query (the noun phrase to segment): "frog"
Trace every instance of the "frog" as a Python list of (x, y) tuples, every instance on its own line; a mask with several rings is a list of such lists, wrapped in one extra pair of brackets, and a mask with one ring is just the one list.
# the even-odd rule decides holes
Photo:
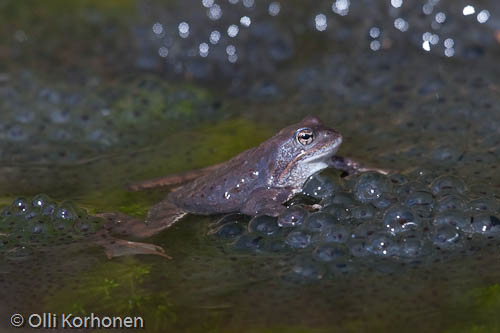
[[(168, 228), (188, 214), (207, 215), (238, 213), (251, 216), (266, 215), (275, 217), (281, 215), (287, 208), (284, 204), (301, 191), (304, 184), (310, 177), (329, 167), (339, 169), (348, 174), (375, 170), (384, 173), (383, 169), (368, 168), (353, 160), (335, 155), (344, 139), (339, 131), (328, 127), (316, 116), (307, 116), (299, 122), (286, 127), (261, 144), (240, 153), (228, 161), (205, 168), (136, 183), (129, 185), (129, 190), (135, 191), (161, 187), (179, 185), (172, 189), (165, 199), (149, 208), (145, 222), (119, 213), (103, 213), (98, 216), (108, 219), (112, 226), (108, 231), (139, 238), (147, 238)], [(133, 242), (116, 239), (103, 234), (99, 244), (104, 246), (109, 258), (122, 255), (138, 253), (166, 255), (162, 248), (152, 244)]]

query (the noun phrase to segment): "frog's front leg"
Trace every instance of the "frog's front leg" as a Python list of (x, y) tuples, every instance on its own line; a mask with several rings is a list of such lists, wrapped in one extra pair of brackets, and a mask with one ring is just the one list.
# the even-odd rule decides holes
[(293, 195), (292, 189), (286, 188), (258, 188), (250, 193), (248, 200), (244, 204), (241, 210), (241, 213), (253, 216), (258, 215), (279, 216), (287, 208), (282, 204), (290, 199)]
[(330, 161), (329, 166), (338, 169), (347, 173), (348, 174), (353, 174), (371, 171), (374, 171), (385, 175), (389, 174), (390, 170), (383, 169), (379, 168), (372, 168), (364, 166), (358, 162), (351, 159), (339, 156), (333, 156)]

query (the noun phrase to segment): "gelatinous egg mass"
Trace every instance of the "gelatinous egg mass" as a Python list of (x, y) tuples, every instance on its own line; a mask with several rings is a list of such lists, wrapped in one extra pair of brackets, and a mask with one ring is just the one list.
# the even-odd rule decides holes
[(19, 198), (13, 201), (11, 205), (4, 207), (0, 217), (0, 226), (1, 250), (12, 250), (21, 247), (25, 247), (34, 248), (69, 243), (84, 239), (101, 229), (104, 220), (88, 215), (85, 209), (76, 206), (70, 202), (57, 202), (44, 194), (38, 194), (31, 198)]
[(283, 277), (297, 279), (320, 279), (340, 273), (344, 274), (363, 265), (376, 264), (379, 259), (389, 260), (396, 263), (429, 262), (461, 253), (467, 249), (469, 239), (500, 240), (500, 216), (498, 199), (490, 195), (482, 195), (469, 191), (466, 180), (451, 174), (434, 174), (425, 169), (415, 169), (405, 172), (386, 175), (370, 172), (336, 180), (330, 176), (315, 175), (306, 182), (300, 196), (306, 195), (320, 204), (311, 206), (306, 200), (291, 200), (292, 204), (277, 218), (263, 215), (252, 218), (246, 229), (229, 224), (215, 234), (222, 240), (230, 238), (237, 251), (250, 251), (262, 254), (271, 253), (293, 254), (291, 267), (285, 269)]

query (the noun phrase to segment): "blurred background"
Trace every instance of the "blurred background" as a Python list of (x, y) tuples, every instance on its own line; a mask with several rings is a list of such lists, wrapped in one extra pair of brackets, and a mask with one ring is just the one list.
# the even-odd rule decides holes
[[(124, 184), (221, 162), (273, 135), (278, 129), (313, 114), (345, 136), (340, 153), (371, 165), (396, 170), (425, 167), (435, 175), (451, 173), (465, 180), (472, 192), (500, 199), (500, 176), (497, 168), (500, 157), (500, 3), (492, 0), (388, 0), (278, 1), (256, 0), (72, 0), (23, 1), (0, 0), (0, 203), (5, 206), (17, 198), (45, 193), (59, 202), (68, 200), (91, 213), (117, 210), (140, 217), (167, 192), (130, 193), (124, 190)], [(0, 306), (3, 319), (15, 308), (24, 311), (147, 313), (151, 331), (229, 331), (243, 328), (249, 332), (323, 330), (330, 332), (395, 331), (411, 324), (415, 331), (491, 332), (500, 330), (500, 324), (494, 312), (500, 308), (498, 259), (495, 250), (393, 276), (367, 272), (351, 279), (297, 287), (283, 286), (272, 274), (283, 266), (283, 259), (230, 254), (205, 238), (207, 218), (189, 217), (180, 227), (152, 240), (167, 247), (176, 260), (168, 263), (157, 258), (137, 257), (107, 261), (98, 248), (71, 247), (27, 255), (22, 253), (2, 262), (0, 280), (4, 304)]]

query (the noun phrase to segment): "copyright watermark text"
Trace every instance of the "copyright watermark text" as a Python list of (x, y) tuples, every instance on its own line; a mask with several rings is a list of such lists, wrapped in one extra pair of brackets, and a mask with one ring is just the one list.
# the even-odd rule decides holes
[(92, 313), (86, 316), (77, 316), (70, 313), (66, 314), (47, 313), (35, 313), (24, 315), (18, 313), (11, 316), (10, 321), (12, 326), (17, 327), (21, 327), (25, 326), (33, 328), (41, 328), (45, 329), (56, 328), (74, 329), (89, 328), (93, 329), (100, 328), (131, 328), (135, 329), (140, 328), (144, 328), (144, 319), (139, 316), (103, 316)]

